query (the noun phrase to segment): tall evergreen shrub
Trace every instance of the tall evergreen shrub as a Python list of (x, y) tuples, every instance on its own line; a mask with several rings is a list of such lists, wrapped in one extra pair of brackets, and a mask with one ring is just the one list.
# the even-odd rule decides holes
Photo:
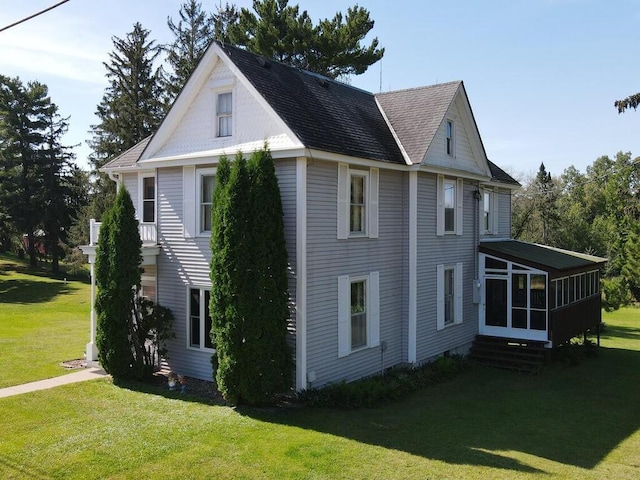
[(213, 360), (218, 388), (226, 399), (233, 403), (261, 404), (269, 402), (275, 394), (288, 388), (291, 382), (292, 364), (291, 352), (286, 342), (286, 324), (288, 316), (287, 263), (281, 201), (271, 155), (266, 148), (254, 154), (248, 164), (239, 152), (231, 168), (225, 158), (220, 161), (213, 200), (211, 248), (212, 252), (211, 273), (212, 287), (210, 308), (213, 324), (211, 336), (216, 349), (216, 356)]
[(97, 289), (96, 303), (97, 321), (97, 338), (98, 358), (105, 371), (116, 377), (125, 378), (140, 376), (142, 372), (134, 372), (134, 353), (130, 341), (130, 325), (136, 290), (141, 286), (141, 242), (134, 208), (129, 194), (124, 185), (117, 194), (114, 205), (104, 216), (97, 248), (95, 269)]

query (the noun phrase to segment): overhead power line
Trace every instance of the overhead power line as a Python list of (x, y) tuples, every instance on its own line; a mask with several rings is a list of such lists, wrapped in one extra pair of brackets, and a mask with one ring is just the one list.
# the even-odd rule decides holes
[(40, 15), (56, 8), (69, 1), (70, 0), (63, 0), (56, 4), (40, 11), (27, 17), (20, 20), (4, 27), (0, 28), (0, 32), (2, 32), (20, 24), (27, 21)]

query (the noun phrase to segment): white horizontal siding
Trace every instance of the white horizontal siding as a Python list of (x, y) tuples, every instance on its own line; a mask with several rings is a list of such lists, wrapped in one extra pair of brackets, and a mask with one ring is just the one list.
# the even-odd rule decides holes
[[(450, 350), (469, 344), (478, 332), (477, 307), (472, 303), (475, 255), (474, 236), (474, 227), (478, 206), (472, 195), (476, 186), (465, 182), (464, 189), (464, 217), (463, 236), (452, 235), (436, 236), (436, 175), (420, 173), (418, 177), (418, 227), (417, 272), (417, 362), (422, 362)], [(459, 262), (463, 262), (463, 320), (462, 324), (448, 326), (442, 330), (437, 331), (437, 264), (453, 265)]]
[[(403, 191), (405, 173), (380, 170), (379, 195), (379, 239), (368, 238), (337, 240), (337, 164), (314, 161), (308, 165), (307, 178), (308, 208), (307, 241), (307, 370), (315, 372), (316, 380), (312, 386), (343, 380), (349, 381), (378, 372), (382, 368), (400, 363), (403, 358), (403, 306), (408, 300), (403, 277), (407, 238), (405, 218), (406, 201)], [(380, 342), (386, 342), (387, 348), (383, 355), (380, 347), (370, 348), (338, 359), (338, 276), (343, 275), (355, 276), (368, 274), (377, 270), (380, 275)]]
[[(187, 348), (187, 286), (210, 286), (209, 269), (211, 254), (209, 237), (183, 238), (183, 185), (181, 168), (158, 169), (158, 234), (159, 242), (162, 246), (158, 261), (158, 303), (171, 309), (174, 315), (174, 332), (177, 336), (167, 344), (169, 350), (167, 363), (172, 370), (192, 377), (211, 380), (213, 374), (210, 359), (212, 353)], [(284, 216), (286, 245), (290, 261), (289, 283), (291, 298), (295, 298), (295, 204), (296, 193), (295, 160), (285, 160), (277, 164), (276, 171), (281, 188)], [(292, 315), (295, 315), (293, 300), (291, 306)], [(288, 323), (295, 326), (295, 317)]]
[(133, 204), (136, 211), (136, 218), (139, 218), (139, 214), (138, 209), (139, 209), (138, 202), (138, 173), (132, 173), (134, 174), (128, 173), (130, 174), (122, 174), (122, 183), (126, 188), (130, 195)]
[(498, 229), (498, 234), (500, 237), (509, 238), (511, 237), (511, 195), (509, 190), (498, 190), (497, 199)]
[[(217, 61), (208, 81), (197, 94), (170, 138), (153, 156), (161, 157), (220, 149), (225, 149), (231, 157), (239, 150), (248, 153), (261, 148), (266, 140), (272, 149), (294, 146), (297, 141), (288, 137), (282, 123), (277, 121), (252, 95), (239, 81), (235, 80), (233, 74), (222, 61)], [(228, 137), (216, 137), (216, 93), (230, 89), (222, 88), (217, 90), (210, 85), (233, 84), (233, 135)]]
[[(470, 142), (470, 137), (472, 133), (467, 131), (460, 113), (462, 99), (461, 101), (458, 96), (451, 106), (447, 115), (437, 131), (426, 155), (424, 163), (431, 165), (455, 169), (480, 174), (486, 174), (474, 158)], [(451, 156), (446, 153), (446, 120), (450, 120), (454, 122), (454, 157)], [(468, 119), (470, 124), (473, 124), (472, 119)]]

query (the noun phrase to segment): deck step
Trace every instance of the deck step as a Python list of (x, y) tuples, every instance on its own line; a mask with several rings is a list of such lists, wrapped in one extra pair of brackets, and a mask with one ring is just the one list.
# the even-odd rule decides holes
[(534, 341), (477, 335), (474, 341), (469, 356), (472, 362), (487, 366), (512, 370), (521, 372), (534, 373), (538, 373), (545, 362), (546, 362), (548, 351), (544, 348), (545, 342)]

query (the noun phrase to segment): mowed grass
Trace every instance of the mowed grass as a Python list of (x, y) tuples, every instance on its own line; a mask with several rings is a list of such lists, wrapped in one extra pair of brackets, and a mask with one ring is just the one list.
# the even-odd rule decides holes
[(516, 479), (521, 478), (638, 479), (640, 465), (640, 310), (626, 309), (604, 317), (607, 324), (598, 358), (586, 359), (576, 366), (556, 364), (533, 376), (476, 367), (447, 383), (429, 387), (401, 401), (376, 409), (352, 411), (300, 408), (278, 410), (233, 408), (200, 402), (194, 398), (138, 383), (116, 385), (105, 379), (0, 399), (0, 416), (5, 419), (0, 440), (0, 478), (18, 479), (43, 478), (163, 478), (374, 479)]
[(46, 272), (29, 270), (24, 262), (10, 256), (0, 255), (0, 388), (61, 375), (65, 373), (64, 368), (59, 365), (61, 361), (82, 358), (89, 337), (90, 286), (85, 283), (52, 278)]

